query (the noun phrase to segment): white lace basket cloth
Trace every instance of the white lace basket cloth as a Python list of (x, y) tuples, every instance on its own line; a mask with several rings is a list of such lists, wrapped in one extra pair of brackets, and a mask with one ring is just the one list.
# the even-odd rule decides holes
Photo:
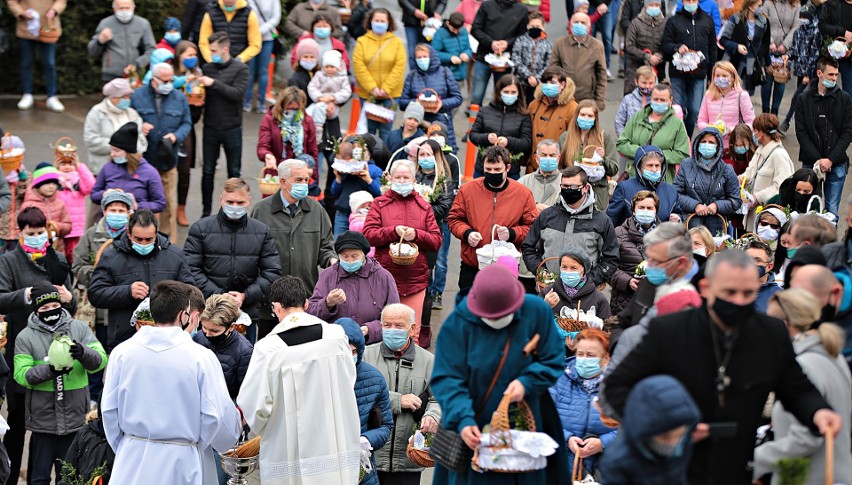
[(492, 228), (491, 238), (492, 242), (481, 247), (476, 250), (478, 265), (480, 270), (496, 262), (502, 255), (507, 255), (513, 257), (520, 265), (521, 254), (517, 249), (514, 244), (507, 242), (496, 240), (496, 231), (499, 226), (495, 224)]

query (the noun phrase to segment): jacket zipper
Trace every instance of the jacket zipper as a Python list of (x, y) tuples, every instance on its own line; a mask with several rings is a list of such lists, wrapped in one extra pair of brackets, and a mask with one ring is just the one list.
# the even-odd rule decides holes
[[(389, 469), (388, 473), (392, 473), (393, 469), (395, 441), (396, 425), (393, 425), (390, 441), (389, 464)], [(399, 381), (400, 363), (400, 359), (396, 359), (396, 366), (395, 377), (394, 392), (399, 392)], [(400, 411), (402, 412), (402, 407)]]

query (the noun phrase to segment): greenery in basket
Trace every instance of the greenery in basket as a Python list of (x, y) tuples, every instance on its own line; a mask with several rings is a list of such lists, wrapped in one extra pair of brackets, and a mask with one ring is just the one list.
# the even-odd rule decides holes
[(366, 475), (366, 470), (362, 467), (360, 467), (359, 470), (359, 483), (362, 479), (363, 480)]
[(107, 462), (106, 461), (95, 469), (88, 478), (80, 477), (78, 475), (79, 473), (73, 465), (63, 460), (60, 460), (62, 467), (60, 474), (61, 482), (66, 485), (89, 485), (98, 477), (105, 476), (108, 472)]
[(777, 466), (779, 470), (778, 473), (781, 485), (804, 485), (808, 479), (810, 460), (807, 458), (798, 457), (796, 458), (785, 458), (778, 461)]
[(151, 310), (142, 309), (137, 311), (136, 311), (135, 315), (137, 321), (154, 321), (153, 317), (150, 311)]
[[(425, 445), (430, 448), (432, 443), (433, 437), (433, 433), (423, 432), (420, 433), (424, 436), (425, 441)], [(414, 423), (412, 426), (412, 435), (420, 429), (420, 423)]]
[[(514, 154), (510, 152), (510, 161), (513, 162), (512, 164), (514, 166), (514, 162), (518, 162), (524, 157), (524, 153), (518, 153)], [(484, 156), (487, 149), (487, 147), (479, 147), (477, 153), (479, 157), (483, 157)]]
[(540, 285), (547, 286), (552, 284), (556, 282), (558, 277), (556, 273), (550, 271), (544, 266), (536, 273), (536, 278)]
[(634, 272), (634, 277), (639, 278), (645, 277), (646, 273), (646, 270), (648, 262), (647, 260), (643, 260), (636, 268)]
[(740, 238), (735, 240), (727, 239), (723, 242), (726, 248), (731, 248), (738, 249), (744, 251), (748, 248), (751, 243), (759, 240), (758, 236), (751, 234), (747, 234)]
[(433, 190), (428, 194), (427, 198), (430, 203), (434, 203), (443, 192), (446, 186), (447, 181), (447, 177), (444, 175), (440, 175), (435, 182)]

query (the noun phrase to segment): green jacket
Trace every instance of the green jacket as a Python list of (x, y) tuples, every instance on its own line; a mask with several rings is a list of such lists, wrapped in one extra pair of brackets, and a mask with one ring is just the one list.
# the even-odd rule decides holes
[[(14, 380), (26, 389), (26, 426), (30, 431), (59, 435), (67, 435), (76, 432), (85, 425), (85, 416), (89, 407), (88, 374), (99, 371), (106, 366), (107, 356), (103, 346), (97, 340), (86, 323), (73, 319), (67, 311), (63, 311), (60, 323), (55, 332), (51, 332), (40, 325), (34, 313), (30, 315), (25, 329), (21, 331), (16, 340), (14, 362)], [(54, 334), (65, 334), (84, 347), (84, 355), (79, 361), (75, 361), (72, 370), (66, 375), (57, 378), (46, 359)], [(64, 386), (57, 392), (56, 384), (60, 378)]]
[[(640, 146), (651, 145), (659, 147), (663, 152), (669, 165), (665, 177), (666, 182), (672, 183), (676, 173), (676, 165), (689, 156), (690, 150), (690, 141), (683, 122), (674, 113), (674, 109), (670, 108), (664, 115), (662, 121), (655, 123), (651, 123), (648, 118), (651, 112), (650, 104), (634, 114), (627, 123), (616, 144), (619, 152), (632, 161)], [(631, 176), (635, 175), (633, 164), (628, 164), (627, 171)]]

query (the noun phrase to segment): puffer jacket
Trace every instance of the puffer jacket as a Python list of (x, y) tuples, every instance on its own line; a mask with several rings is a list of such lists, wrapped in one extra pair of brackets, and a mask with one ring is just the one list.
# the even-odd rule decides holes
[(658, 458), (650, 453), (643, 444), (654, 435), (685, 425), (691, 429), (701, 418), (700, 411), (686, 389), (671, 376), (658, 375), (644, 379), (635, 385), (626, 402), (624, 417), (616, 439), (602, 457), (598, 467), (600, 483), (606, 485), (640, 484), (647, 485), (686, 485), (692, 446), (688, 439), (684, 442), (683, 454), (676, 458)]
[[(26, 404), (26, 428), (31, 431), (63, 436), (74, 433), (84, 426), (86, 413), (89, 407), (88, 374), (99, 371), (106, 367), (107, 355), (102, 345), (97, 340), (85, 322), (74, 320), (68, 310), (63, 310), (58, 327), (52, 332), (42, 327), (35, 313), (30, 314), (26, 327), (17, 337), (14, 350), (14, 379), (21, 386), (27, 389)], [(55, 375), (51, 365), (46, 362), (48, 351), (56, 335), (66, 335), (83, 347), (83, 356), (78, 360), (74, 360), (72, 370), (61, 378)], [(58, 390), (56, 384), (60, 378), (63, 386)]]
[(58, 225), (59, 231), (59, 236), (64, 237), (70, 233), (72, 228), (72, 223), (65, 204), (58, 194), (58, 192), (49, 198), (40, 195), (34, 188), (30, 187), (25, 196), (24, 202), (20, 207), (19, 211), (29, 207), (37, 207), (44, 213), (48, 221), (54, 222)]
[(95, 175), (99, 172), (102, 166), (111, 161), (109, 140), (113, 133), (126, 123), (133, 122), (137, 124), (138, 135), (137, 142), (137, 152), (144, 153), (147, 149), (147, 137), (143, 134), (142, 127), (143, 122), (141, 116), (132, 107), (122, 110), (112, 103), (109, 98), (104, 98), (104, 100), (92, 107), (86, 116), (83, 139), (86, 146), (88, 156), (87, 161), (88, 167)]
[[(148, 135), (148, 146), (144, 154), (145, 159), (159, 171), (164, 172), (175, 168), (178, 159), (177, 154), (180, 145), (186, 138), (193, 127), (190, 114), (190, 109), (185, 96), (180, 90), (174, 90), (167, 96), (160, 97), (154, 92), (154, 88), (149, 85), (135, 90), (131, 98), (131, 104), (141, 117), (143, 121), (154, 126)], [(175, 135), (177, 139), (171, 149), (173, 155), (170, 162), (160, 160), (159, 147), (164, 136), (171, 133)]]
[[(458, 189), (458, 167), (454, 160), (449, 160), (451, 167), (451, 173), (447, 175), (447, 180), (434, 189), (441, 192), (431, 204), (436, 221), (440, 225), (446, 220)], [(436, 172), (429, 174), (423, 172), (418, 168), (415, 178), (416, 183), (432, 187), (435, 182)]]
[[(355, 361), (356, 371), (356, 378), (354, 389), (360, 417), (361, 436), (367, 439), (374, 450), (371, 459), (374, 469), (360, 481), (358, 485), (379, 485), (378, 477), (375, 465), (376, 452), (384, 447), (391, 437), (391, 433), (394, 427), (394, 422), (387, 382), (382, 374), (376, 367), (364, 361), (365, 343), (363, 335), (359, 326), (354, 320), (347, 318), (341, 318), (334, 322), (343, 327), (351, 345), (355, 347), (357, 354)], [(375, 424), (373, 416), (376, 411), (381, 417), (381, 422)]]
[(459, 34), (453, 35), (445, 25), (440, 28), (435, 34), (431, 41), (431, 45), (437, 52), (442, 64), (453, 72), (456, 81), (462, 81), (466, 79), (467, 71), (467, 63), (463, 62), (457, 65), (452, 64), (451, 58), (463, 54), (467, 54), (469, 58), (473, 57), (468, 29), (463, 25), (459, 30)]
[(670, 61), (681, 45), (685, 45), (691, 50), (700, 52), (704, 55), (704, 59), (695, 72), (686, 73), (674, 68), (669, 70), (669, 76), (673, 78), (684, 78), (703, 79), (711, 74), (711, 70), (717, 59), (716, 35), (717, 29), (714, 23), (714, 19), (703, 8), (699, 8), (694, 15), (685, 11), (680, 3), (675, 14), (666, 21), (661, 42), (662, 51)]
[(528, 78), (533, 77), (539, 81), (542, 74), (548, 65), (549, 58), (553, 48), (552, 44), (544, 33), (539, 38), (535, 39), (531, 38), (529, 34), (525, 33), (517, 38), (512, 48), (511, 54), (511, 58), (514, 64), (514, 73), (521, 81), (523, 85), (528, 86)]
[[(646, 233), (641, 231), (634, 217), (628, 217), (615, 231), (619, 247), (619, 262), (618, 266), (609, 282), (612, 287), (611, 302), (612, 313), (619, 314), (626, 307), (635, 292), (630, 288), (629, 283), (634, 277), (636, 267), (646, 259), (645, 249), (643, 238)], [(659, 217), (653, 225), (661, 223)]]
[[(596, 384), (592, 390), (587, 390), (582, 383), (584, 379), (580, 377), (575, 368), (576, 357), (566, 359), (565, 370), (553, 387), (549, 390), (562, 424), (563, 434), (565, 444), (572, 437), (577, 437), (583, 439), (590, 436), (598, 437), (602, 443), (604, 454), (614, 441), (618, 433), (617, 428), (608, 428), (601, 422), (600, 413), (596, 404), (596, 399), (599, 393), (600, 383)], [(600, 455), (596, 455), (583, 460), (584, 467), (589, 473), (594, 471)], [(569, 462), (573, 462), (574, 456), (569, 450)]]
[[(462, 97), (459, 87), (452, 72), (449, 68), (442, 66), (437, 51), (429, 45), (430, 59), (429, 69), (424, 72), (418, 67), (414, 68), (406, 77), (401, 96), (398, 101), (400, 109), (405, 110), (409, 104), (416, 101), (422, 90), (429, 88), (435, 90), (442, 101), (442, 107), (438, 113), (425, 112), (423, 120), (430, 123), (441, 122), (447, 127), (448, 133), (447, 141), (455, 152), (458, 148), (454, 129), (453, 116), (455, 109), (461, 105)], [(434, 94), (428, 92), (424, 94)]]
[[(630, 22), (625, 32), (624, 49), (627, 56), (627, 70), (625, 74), (624, 95), (634, 89), (635, 85), (633, 81), (636, 77), (636, 70), (643, 65), (650, 65), (649, 60), (652, 53), (664, 58), (661, 46), (664, 27), (666, 20), (662, 13), (658, 17), (654, 18), (648, 15), (643, 8), (639, 14)], [(653, 67), (661, 79), (664, 75), (666, 64), (664, 61)], [(626, 5), (636, 3), (636, 0), (624, 2), (624, 10), (628, 10)], [(664, 4), (661, 12), (667, 12)]]
[(783, 45), (788, 52), (792, 48), (794, 32), (799, 28), (799, 5), (792, 6), (789, 2), (782, 0), (771, 0), (766, 2), (763, 8), (764, 14), (768, 19), (770, 27), (770, 32), (771, 42), (778, 46)]
[[(676, 165), (689, 156), (690, 150), (690, 141), (683, 121), (675, 115), (675, 110), (671, 107), (663, 116), (660, 126), (649, 121), (651, 107), (649, 102), (647, 106), (630, 118), (616, 143), (619, 153), (629, 159), (633, 159), (640, 147), (650, 145), (658, 146), (665, 155), (666, 161), (669, 166), (663, 180), (669, 183), (673, 181), (677, 170)], [(628, 173), (632, 176), (633, 165), (628, 165)]]
[(372, 30), (368, 30), (366, 34), (358, 38), (353, 54), (353, 62), (352, 67), (357, 85), (357, 95), (365, 100), (371, 97), (371, 91), (377, 87), (381, 88), (392, 98), (397, 98), (401, 96), (404, 83), (404, 76), (408, 62), (406, 50), (401, 39), (392, 33), (387, 33), (382, 36), (376, 35)]
[(816, 65), (819, 58), (822, 47), (822, 37), (817, 26), (812, 19), (809, 25), (800, 25), (795, 31), (793, 35), (792, 50), (788, 49), (790, 57), (794, 60), (793, 67), (793, 74), (799, 77), (816, 77)]
[(68, 187), (63, 183), (60, 188), (58, 195), (64, 204), (72, 224), (71, 231), (65, 236), (69, 238), (82, 236), (86, 229), (86, 221), (87, 199), (95, 183), (95, 177), (84, 163), (78, 163), (77, 168), (77, 172), (79, 176), (79, 180), (73, 187)]
[(567, 131), (573, 121), (577, 103), (574, 98), (575, 88), (574, 80), (567, 78), (565, 87), (554, 100), (542, 94), (540, 85), (536, 87), (533, 100), (529, 104), (528, 110), (532, 125), (532, 139), (531, 152), (525, 173), (529, 174), (538, 169), (538, 162), (535, 158), (534, 153), (540, 142), (546, 139), (557, 141), (563, 133)]
[(184, 255), (196, 284), (202, 291), (205, 297), (230, 291), (238, 291), (246, 295), (241, 309), (256, 321), (259, 316), (259, 306), (264, 301), (273, 282), (281, 276), (281, 269), (278, 251), (271, 231), (267, 225), (246, 215), (235, 221), (229, 220), (221, 209), (218, 214), (202, 218), (191, 226), (184, 246)]
[(591, 191), (585, 201), (577, 210), (569, 210), (561, 198), (558, 203), (544, 210), (534, 222), (522, 245), (523, 258), (527, 268), (538, 268), (543, 259), (551, 257), (558, 258), (547, 262), (547, 268), (554, 273), (559, 274), (559, 264), (558, 257), (567, 249), (578, 249), (585, 252), (589, 258), (592, 266), (586, 273), (596, 286), (609, 280), (618, 265), (618, 247), (612, 223), (605, 213), (593, 210), (594, 196)]
[[(719, 147), (715, 156), (712, 160), (706, 162), (693, 158), (688, 158), (683, 161), (675, 179), (674, 184), (678, 192), (678, 205), (683, 214), (693, 214), (697, 205), (701, 204), (706, 205), (716, 203), (718, 209), (717, 214), (729, 219), (739, 209), (742, 204), (738, 179), (732, 167), (722, 161), (722, 137), (716, 128), (709, 127), (700, 131), (693, 140), (692, 152), (697, 154), (700, 140), (705, 134), (712, 133), (716, 138)], [(716, 216), (696, 217), (692, 225), (699, 222), (706, 227), (715, 235), (722, 227), (721, 220)]]
[[(309, 300), (306, 312), (328, 322), (345, 317), (353, 319), (361, 326), (368, 326), (367, 342), (373, 343), (382, 341), (381, 311), (387, 305), (399, 302), (399, 294), (393, 276), (374, 259), (367, 257), (364, 265), (357, 272), (349, 273), (336, 263), (323, 270)], [(326, 305), (326, 298), (333, 289), (343, 289), (347, 300), (331, 309)]]
[[(376, 260), (394, 276), (400, 298), (412, 295), (424, 290), (428, 284), (428, 268), (425, 253), (438, 251), (442, 243), (442, 236), (435, 219), (431, 205), (415, 191), (405, 198), (392, 190), (374, 200), (366, 219), (363, 234), (376, 249)], [(413, 242), (418, 245), (419, 253), (414, 264), (404, 266), (398, 265), (390, 259), (390, 244), (397, 244), (401, 241), (394, 228), (399, 225), (414, 228), (416, 233)]]
[[(85, 477), (90, 477), (95, 469), (106, 463), (108, 468), (103, 478), (103, 485), (108, 485), (112, 468), (115, 460), (115, 454), (106, 438), (101, 417), (90, 422), (77, 432), (68, 450), (65, 460), (78, 471), (78, 476)], [(60, 485), (68, 485), (60, 480)]]
[(139, 208), (149, 209), (155, 213), (160, 213), (165, 209), (166, 201), (161, 177), (155, 168), (143, 158), (134, 173), (129, 173), (127, 165), (118, 165), (114, 161), (110, 161), (103, 166), (99, 172), (90, 196), (91, 201), (99, 205), (107, 189), (121, 189), (125, 192), (132, 193)]
[(235, 401), (245, 377), (253, 351), (253, 345), (246, 337), (233, 329), (225, 340), (217, 345), (212, 344), (201, 331), (197, 332), (193, 338), (196, 343), (210, 350), (215, 354), (221, 365), (230, 397)]
[(130, 338), (135, 332), (135, 328), (130, 325), (130, 318), (142, 299), (135, 299), (131, 294), (131, 284), (138, 281), (144, 282), (150, 290), (160, 281), (173, 280), (196, 286), (196, 283), (187, 264), (182, 250), (173, 244), (162, 234), (158, 234), (154, 250), (146, 256), (141, 256), (133, 249), (126, 232), (103, 252), (100, 260), (93, 273), (88, 289), (89, 301), (97, 308), (108, 309), (108, 341), (107, 348), (109, 352), (122, 342)]
[(419, 472), (424, 469), (411, 462), (405, 454), (409, 439), (413, 434), (416, 421), (415, 412), (401, 407), (400, 397), (409, 393), (421, 397), (422, 404), (417, 413), (433, 418), (440, 426), (442, 418), (442, 412), (431, 389), (431, 380), (435, 356), (410, 340), (408, 346), (399, 353), (395, 353), (381, 342), (367, 347), (360, 360), (378, 369), (388, 386), (392, 414), (394, 423), (388, 443), (378, 451), (374, 451), (373, 456), (378, 471), (387, 472)]
[(726, 96), (719, 99), (713, 99), (708, 95), (704, 96), (699, 110), (696, 127), (701, 130), (720, 120), (724, 122), (726, 134), (722, 136), (726, 148), (727, 147), (730, 133), (738, 124), (743, 123), (751, 127), (755, 117), (754, 109), (748, 93), (742, 89), (731, 89)]
[[(508, 143), (506, 148), (514, 155), (520, 154), (520, 161), (526, 161), (533, 149), (532, 142), (532, 123), (529, 114), (519, 112), (517, 102), (511, 106), (504, 106), (500, 100), (494, 100), (488, 105), (483, 107), (477, 116), (469, 134), (469, 138), (481, 151), (493, 145), (488, 140), (488, 134), (493, 133), (507, 138)], [(481, 154), (477, 151), (475, 171), (482, 173), (484, 169)], [(510, 174), (519, 174), (521, 163), (513, 162), (510, 167)]]
[(579, 306), (584, 312), (588, 312), (591, 308), (595, 308), (595, 313), (597, 317), (604, 319), (608, 318), (612, 315), (609, 303), (601, 292), (597, 290), (597, 286), (590, 281), (587, 276), (583, 281), (577, 293), (573, 298), (568, 296), (564, 285), (560, 279), (552, 284), (545, 287), (540, 290), (539, 295), (543, 297), (547, 295), (551, 290), (556, 292), (559, 297), (559, 302), (553, 309), (554, 314), (559, 315), (563, 308), (575, 309)]
[(614, 226), (618, 227), (626, 220), (632, 216), (632, 200), (636, 193), (642, 190), (648, 190), (656, 193), (660, 201), (657, 213), (658, 219), (662, 221), (668, 221), (671, 214), (681, 214), (678, 204), (678, 192), (672, 184), (665, 182), (666, 173), (669, 169), (669, 163), (662, 164), (662, 177), (659, 182), (653, 183), (644, 178), (639, 167), (639, 163), (642, 157), (649, 152), (663, 153), (657, 146), (646, 146), (641, 150), (637, 150), (632, 166), (635, 176), (618, 183), (611, 199), (607, 212)]

